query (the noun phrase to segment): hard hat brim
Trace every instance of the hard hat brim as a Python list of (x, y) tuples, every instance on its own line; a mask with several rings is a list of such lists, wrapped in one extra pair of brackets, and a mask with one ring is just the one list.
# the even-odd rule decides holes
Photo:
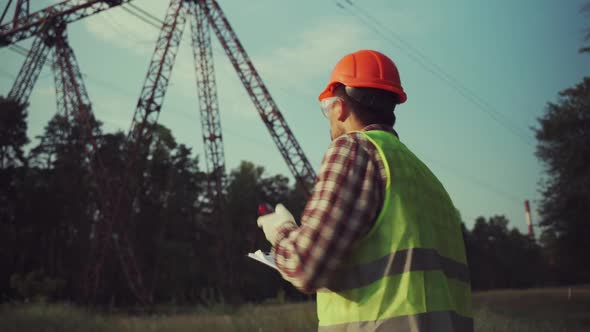
[(407, 100), (407, 96), (403, 89), (398, 89), (393, 87), (389, 84), (384, 84), (372, 82), (364, 82), (360, 81), (353, 84), (345, 84), (339, 81), (333, 81), (328, 84), (326, 88), (322, 91), (318, 97), (320, 101), (323, 99), (334, 96), (335, 87), (339, 84), (352, 87), (363, 87), (380, 89), (393, 92), (395, 94), (399, 97), (399, 104), (403, 103)]

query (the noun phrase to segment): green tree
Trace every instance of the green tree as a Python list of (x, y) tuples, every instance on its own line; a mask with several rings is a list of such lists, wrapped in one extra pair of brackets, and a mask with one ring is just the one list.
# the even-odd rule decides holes
[(519, 288), (536, 286), (544, 283), (543, 272), (545, 267), (541, 253), (541, 248), (535, 242), (515, 228), (508, 230), (509, 221), (503, 216), (493, 216), (487, 220), (482, 217), (478, 217), (471, 232), (463, 227), (463, 232), (466, 245), (466, 250), (471, 277), (472, 287), (476, 289)]
[(585, 77), (582, 82), (573, 87), (560, 92), (560, 97), (557, 103), (549, 103), (545, 115), (539, 119), (539, 128), (535, 129), (538, 142), (536, 154), (545, 166), (547, 177), (543, 182), (540, 190), (543, 196), (540, 208), (541, 224), (555, 236), (556, 257), (564, 272), (569, 278), (568, 282), (590, 280), (590, 240), (590, 213), (587, 209), (590, 205), (590, 169), (589, 165), (590, 155), (590, 99), (590, 77)]
[(0, 184), (0, 240), (0, 260), (2, 267), (0, 271), (0, 299), (11, 293), (9, 282), (12, 272), (19, 264), (20, 253), (18, 249), (21, 224), (20, 217), (25, 199), (25, 194), (22, 190), (23, 184), (29, 180), (27, 173), (27, 159), (23, 151), (24, 146), (28, 143), (26, 119), (27, 115), (26, 106), (0, 96)]
[[(89, 156), (88, 146), (83, 129), (66, 117), (58, 114), (49, 121), (37, 144), (27, 156), (23, 153), (27, 139), (12, 139), (26, 132), (24, 117), (18, 126), (6, 125), (13, 132), (2, 135), (6, 168), (0, 168), (0, 180), (9, 186), (3, 186), (0, 204), (0, 259), (3, 263), (0, 273), (0, 296), (2, 300), (43, 296), (53, 300), (80, 300), (80, 291), (88, 261), (94, 227), (103, 220), (97, 177), (105, 174), (113, 195), (117, 195), (118, 217), (113, 227), (113, 234), (118, 234), (125, 227), (141, 269), (145, 285), (152, 290), (156, 302), (194, 303), (213, 304), (224, 300), (228, 302), (258, 301), (281, 294), (294, 298), (295, 291), (275, 272), (247, 258), (246, 253), (259, 248), (266, 250), (270, 247), (256, 223), (258, 202), (284, 203), (298, 220), (305, 203), (305, 196), (300, 188), (291, 186), (287, 177), (280, 175), (266, 176), (263, 168), (245, 161), (229, 175), (224, 194), (223, 219), (211, 213), (206, 191), (207, 175), (199, 169), (198, 160), (187, 146), (177, 144), (170, 130), (156, 125), (151, 143), (138, 153), (137, 171), (129, 172), (129, 163), (133, 153), (123, 133), (102, 134), (100, 122), (93, 122), (93, 136), (98, 151)], [(95, 304), (128, 305), (137, 302), (129, 289), (115, 246), (110, 247), (102, 268), (101, 285)], [(125, 180), (130, 183), (124, 195), (117, 194)], [(99, 164), (105, 173), (95, 171)]]
[(265, 169), (250, 162), (243, 161), (239, 166), (230, 172), (223, 224), (215, 228), (215, 232), (219, 235), (216, 241), (217, 252), (222, 254), (216, 255), (219, 264), (217, 274), (224, 279), (221, 287), (228, 300), (234, 302), (242, 300), (253, 301), (274, 296), (283, 289), (288, 291), (289, 295), (293, 294), (292, 287), (282, 280), (276, 272), (245, 257), (246, 253), (259, 249), (266, 251), (270, 250), (270, 245), (265, 238), (263, 233), (256, 225), (258, 204), (265, 202), (273, 206), (278, 203), (283, 203), (293, 214), (296, 218), (300, 215), (304, 200), (298, 200), (300, 191), (289, 186), (289, 179), (281, 175), (265, 176)]
[(471, 259), (469, 263), (473, 276), (473, 286), (476, 288), (489, 289), (505, 287), (508, 282), (508, 275), (507, 262), (511, 256), (505, 256), (504, 251), (507, 245), (508, 221), (504, 216), (493, 216), (487, 220), (482, 217), (477, 218), (472, 233)]
[(15, 166), (25, 164), (26, 160), (24, 155), (23, 148), (29, 141), (27, 137), (27, 126), (26, 122), (27, 114), (27, 105), (21, 104), (15, 101), (0, 96), (0, 168), (15, 167)]
[[(62, 114), (56, 114), (48, 123), (38, 145), (31, 150), (33, 163), (30, 173), (36, 175), (36, 181), (24, 188), (28, 194), (29, 205), (34, 207), (27, 217), (23, 215), (25, 225), (30, 222), (36, 236), (31, 240), (39, 245), (39, 251), (33, 254), (39, 258), (39, 269), (43, 269), (49, 276), (65, 279), (70, 293), (74, 293), (81, 285), (83, 271), (89, 247), (89, 238), (93, 216), (97, 210), (99, 199), (94, 188), (94, 180), (89, 167), (91, 158), (86, 151), (87, 142), (85, 141), (82, 128)], [(97, 133), (100, 133), (100, 124), (95, 123)]]

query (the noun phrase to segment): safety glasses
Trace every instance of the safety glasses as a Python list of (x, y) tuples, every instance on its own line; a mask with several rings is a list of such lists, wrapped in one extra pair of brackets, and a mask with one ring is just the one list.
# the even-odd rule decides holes
[(330, 97), (322, 99), (320, 102), (321, 110), (324, 116), (327, 118), (328, 116), (329, 111), (333, 105), (335, 101), (336, 101), (341, 98), (340, 97), (334, 96), (335, 97)]

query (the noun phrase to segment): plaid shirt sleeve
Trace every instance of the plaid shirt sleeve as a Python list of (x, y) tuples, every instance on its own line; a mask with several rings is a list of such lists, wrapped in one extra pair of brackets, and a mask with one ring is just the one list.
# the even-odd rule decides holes
[(353, 243), (370, 230), (382, 206), (385, 188), (384, 167), (376, 148), (365, 136), (359, 133), (348, 133), (334, 140), (329, 147), (324, 157), (314, 190), (304, 210), (301, 221), (301, 226), (290, 225), (280, 229), (279, 236), (274, 245), (277, 265), (283, 277), (301, 291), (311, 293), (327, 285), (331, 275), (345, 259)]

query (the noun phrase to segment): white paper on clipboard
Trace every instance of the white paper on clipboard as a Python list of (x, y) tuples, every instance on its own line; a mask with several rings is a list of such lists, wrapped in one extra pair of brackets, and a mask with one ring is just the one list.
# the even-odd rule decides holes
[(264, 253), (260, 250), (255, 251), (257, 252), (252, 253), (248, 253), (248, 255), (247, 256), (274, 269), (278, 271), (278, 269), (275, 263), (275, 257), (273, 253)]

